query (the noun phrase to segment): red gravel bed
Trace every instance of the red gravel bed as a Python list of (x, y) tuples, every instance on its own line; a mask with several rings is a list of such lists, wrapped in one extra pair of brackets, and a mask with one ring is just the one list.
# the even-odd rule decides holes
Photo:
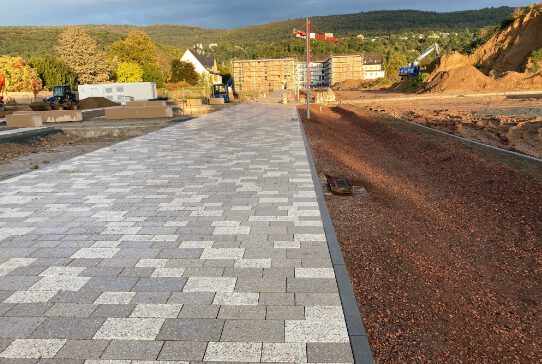
[(500, 161), (493, 155), (490, 161), (454, 140), (417, 129), (413, 126), (366, 111), (315, 107), (311, 121), (304, 123), (319, 174), (350, 178), (366, 187), (369, 196), (325, 196), (376, 360), (381, 363), (542, 363), (542, 176), (542, 167), (533, 163), (528, 174)]

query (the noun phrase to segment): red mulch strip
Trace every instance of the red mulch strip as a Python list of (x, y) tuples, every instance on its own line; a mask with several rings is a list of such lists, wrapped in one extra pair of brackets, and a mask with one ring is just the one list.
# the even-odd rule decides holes
[(378, 114), (356, 113), (340, 108), (315, 107), (310, 121), (304, 123), (319, 173), (359, 181), (367, 190), (370, 196), (325, 196), (342, 249), (375, 359), (380, 363), (540, 363), (542, 356), (542, 180), (516, 171), (501, 162), (484, 159), (455, 141), (421, 131), (400, 122), (376, 120)]

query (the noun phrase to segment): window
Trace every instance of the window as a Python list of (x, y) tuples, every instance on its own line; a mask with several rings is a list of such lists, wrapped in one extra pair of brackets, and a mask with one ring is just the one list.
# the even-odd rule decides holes
[(109, 87), (105, 88), (104, 92), (107, 93), (111, 93), (113, 92), (113, 88), (112, 87)]
[(124, 92), (124, 87), (122, 86), (117, 86), (116, 89), (117, 92)]

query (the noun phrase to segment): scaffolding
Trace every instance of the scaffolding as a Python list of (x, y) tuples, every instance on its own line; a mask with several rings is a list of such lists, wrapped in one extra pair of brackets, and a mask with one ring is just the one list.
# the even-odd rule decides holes
[[(304, 89), (306, 80), (306, 62), (298, 61), (293, 58), (283, 58), (281, 59), (237, 60), (231, 63), (232, 76), (235, 81), (236, 87), (239, 92), (271, 92), (279, 90), (295, 90)], [(331, 86), (347, 80), (355, 80), (372, 79), (384, 77), (383, 58), (377, 52), (358, 55), (332, 56), (325, 61), (311, 62), (311, 79), (313, 86)]]
[(332, 56), (325, 62), (324, 69), (325, 77), (331, 85), (348, 80), (359, 80), (363, 79), (363, 62), (362, 55), (348, 55), (346, 56)]
[(296, 60), (293, 58), (285, 58), (281, 59), (238, 60), (232, 61), (231, 68), (232, 76), (235, 80), (236, 86), (239, 92), (273, 92), (279, 90), (294, 90), (296, 85)]

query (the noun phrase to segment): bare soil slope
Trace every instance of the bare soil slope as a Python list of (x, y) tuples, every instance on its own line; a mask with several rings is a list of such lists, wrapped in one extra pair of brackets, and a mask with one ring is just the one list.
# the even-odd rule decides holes
[(538, 72), (533, 73), (529, 68), (529, 58), (534, 51), (542, 48), (542, 4), (537, 4), (517, 13), (515, 19), (509, 26), (498, 32), (487, 42), (475, 51), (469, 58), (456, 52), (442, 57), (436, 67), (418, 89), (419, 92), (482, 92), (505, 91), (533, 89), (542, 89), (542, 66)]
[(514, 15), (515, 19), (507, 28), (498, 33), (487, 42), (476, 50), (474, 54), (470, 57), (471, 63), (480, 65), (480, 68), (485, 74), (499, 76), (510, 71), (522, 73), (526, 70), (527, 61), (532, 52), (542, 48), (542, 3), (531, 6), (530, 10), (523, 12), (518, 12)]

